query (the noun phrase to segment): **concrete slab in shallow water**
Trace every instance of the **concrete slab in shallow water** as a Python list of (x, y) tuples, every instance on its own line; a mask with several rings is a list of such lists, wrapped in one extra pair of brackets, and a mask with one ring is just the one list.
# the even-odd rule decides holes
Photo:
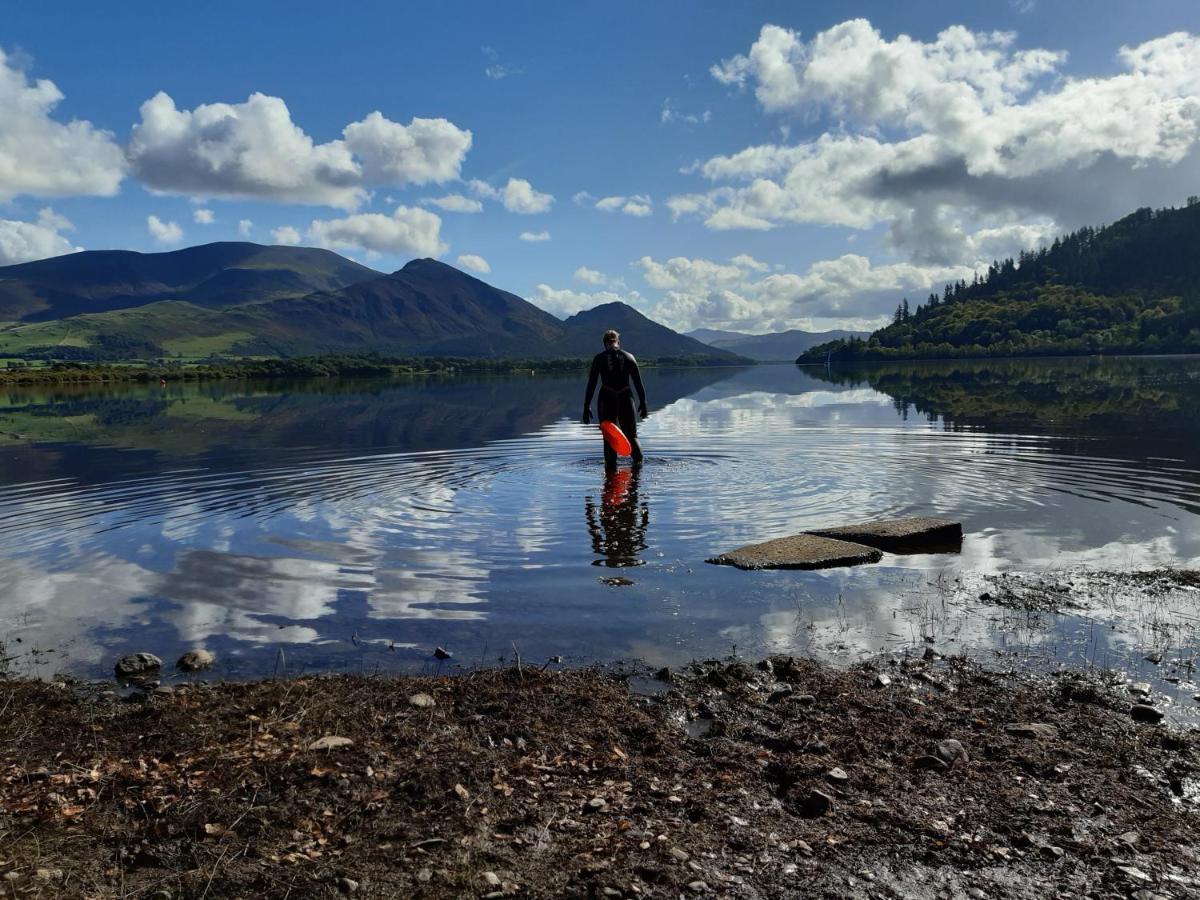
[(807, 570), (878, 562), (883, 555), (878, 550), (859, 544), (808, 534), (799, 534), (739, 548), (709, 559), (710, 564), (731, 565), (741, 569), (803, 569)]
[(853, 542), (894, 553), (937, 552), (957, 552), (962, 546), (962, 528), (960, 523), (945, 518), (929, 517), (901, 517), (823, 529), (814, 529), (809, 534)]

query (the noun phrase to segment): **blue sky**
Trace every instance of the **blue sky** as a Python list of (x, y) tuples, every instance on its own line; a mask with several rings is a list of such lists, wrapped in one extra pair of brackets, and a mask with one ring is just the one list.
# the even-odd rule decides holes
[(388, 272), (415, 256), (436, 255), (562, 315), (617, 297), (682, 330), (704, 326), (750, 331), (877, 324), (897, 303), (1066, 229), (1109, 220), (1141, 205), (1178, 204), (1200, 187), (1200, 7), (1192, 0), (1141, 2), (998, 1), (984, 4), (938, 3), (358, 3), (340, 12), (315, 3), (8, 5), (0, 27), (0, 260), (11, 263), (81, 248), (155, 251), (216, 240), (319, 243)]

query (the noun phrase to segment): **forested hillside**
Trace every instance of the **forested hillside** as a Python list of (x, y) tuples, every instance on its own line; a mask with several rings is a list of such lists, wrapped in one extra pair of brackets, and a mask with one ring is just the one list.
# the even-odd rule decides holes
[(997, 261), (971, 283), (961, 281), (911, 307), (906, 297), (898, 306), (892, 323), (864, 340), (833, 341), (810, 349), (797, 362), (814, 362), (827, 360), (1015, 356), (1060, 354), (1200, 352), (1200, 198), (1192, 197), (1184, 208), (1141, 209), (1106, 227), (1086, 227), (1056, 240), (1049, 247), (1023, 252), (1015, 259)]

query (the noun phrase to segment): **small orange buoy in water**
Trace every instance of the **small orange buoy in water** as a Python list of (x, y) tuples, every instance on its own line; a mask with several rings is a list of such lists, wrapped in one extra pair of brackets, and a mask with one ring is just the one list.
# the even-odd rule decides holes
[(599, 426), (607, 443), (618, 456), (631, 456), (632, 447), (628, 439), (614, 421), (602, 421)]

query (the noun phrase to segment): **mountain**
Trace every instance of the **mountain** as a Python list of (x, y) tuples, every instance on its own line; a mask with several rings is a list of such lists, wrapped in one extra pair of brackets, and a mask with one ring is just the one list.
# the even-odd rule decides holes
[[(54, 284), (62, 296), (87, 299), (104, 310), (16, 324), (0, 331), (0, 355), (62, 359), (123, 359), (163, 357), (280, 356), (375, 353), (396, 356), (536, 359), (590, 356), (600, 348), (600, 334), (609, 327), (624, 331), (627, 346), (643, 359), (719, 363), (744, 362), (738, 355), (709, 347), (669, 330), (623, 304), (609, 304), (562, 321), (525, 300), (434, 259), (417, 259), (390, 275), (374, 274), (343, 287), (245, 300), (229, 283), (245, 284), (244, 274), (279, 273), (282, 262), (312, 262), (307, 278), (362, 274), (333, 264), (327, 251), (307, 251), (315, 256), (304, 257), (292, 253), (303, 248), (257, 248), (253, 245), (210, 245), (202, 251), (218, 247), (253, 248), (238, 255), (239, 266), (214, 271), (210, 255), (174, 257), (186, 265), (171, 270), (160, 258), (175, 254), (121, 254), (38, 268), (32, 263), (20, 268), (21, 284)], [(152, 299), (167, 281), (191, 286), (173, 292), (179, 299)], [(283, 290), (284, 279), (277, 278), (259, 287)], [(141, 294), (114, 286), (136, 284)], [(314, 274), (318, 262), (326, 266), (321, 275)]]
[(835, 340), (845, 340), (854, 336), (865, 337), (868, 333), (842, 330), (834, 330), (822, 332), (809, 332), (795, 329), (759, 335), (711, 329), (696, 329), (686, 335), (711, 346), (726, 350), (759, 361), (790, 361), (813, 346)]
[(225, 307), (247, 302), (340, 289), (381, 274), (325, 249), (259, 245), (243, 242), (219, 242), (169, 252), (145, 254), (132, 251), (87, 251), (0, 268), (0, 321), (47, 321), (84, 313), (96, 313), (140, 306), (166, 300), (183, 300), (207, 307)]
[(554, 345), (554, 355), (565, 357), (589, 357), (603, 349), (602, 336), (606, 330), (615, 329), (621, 334), (621, 347), (642, 359), (708, 359), (714, 362), (736, 362), (738, 354), (714, 348), (692, 338), (678, 333), (650, 319), (629, 305), (619, 301), (600, 305), (569, 317), (562, 324), (567, 334)]
[(905, 298), (898, 307), (892, 324), (873, 333), (868, 340), (837, 341), (809, 349), (796, 362), (820, 362), (830, 353), (836, 360), (1057, 355), (1108, 353), (1172, 353), (1200, 351), (1200, 198), (1190, 197), (1185, 208), (1141, 209), (1103, 228), (1087, 227), (1056, 239), (1052, 245), (992, 264), (984, 277), (949, 286), (912, 310)]

